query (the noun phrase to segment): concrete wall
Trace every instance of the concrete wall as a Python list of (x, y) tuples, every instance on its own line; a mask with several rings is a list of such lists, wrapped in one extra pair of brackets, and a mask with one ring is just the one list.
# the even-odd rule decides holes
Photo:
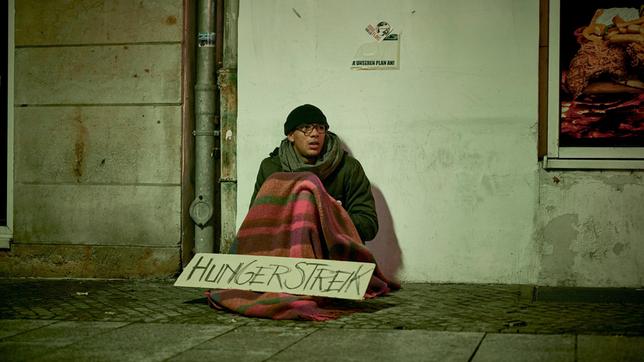
[(538, 284), (549, 285), (576, 286), (608, 286), (639, 287), (644, 286), (644, 172), (595, 171), (591, 172), (571, 171), (540, 171), (540, 199), (537, 223), (538, 227), (535, 240), (540, 258)]
[[(372, 182), (382, 229), (371, 247), (388, 272), (408, 281), (500, 283), (535, 283), (553, 285), (640, 286), (644, 277), (642, 175), (617, 172), (558, 172), (560, 184), (552, 184), (553, 174), (541, 170), (537, 157), (537, 118), (539, 5), (537, 0), (453, 0), (353, 1), (241, 0), (239, 21), (238, 224), (243, 220), (260, 160), (276, 147), (283, 136), (280, 129), (288, 112), (300, 103), (314, 103), (324, 110), (332, 127), (362, 164)], [(400, 70), (383, 71), (351, 71), (350, 62), (360, 45), (372, 41), (364, 28), (383, 20), (389, 22), (400, 36)]]
[(15, 66), (14, 241), (11, 251), (0, 254), (0, 275), (25, 276), (119, 277), (170, 275), (179, 268), (181, 207), (181, 57), (183, 6), (182, 0), (105, 1), (15, 0)]

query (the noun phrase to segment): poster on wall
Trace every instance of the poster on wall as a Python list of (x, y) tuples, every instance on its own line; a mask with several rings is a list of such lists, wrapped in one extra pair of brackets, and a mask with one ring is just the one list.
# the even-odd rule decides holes
[(585, 2), (560, 1), (560, 41), (559, 58), (560, 89), (559, 147), (644, 147), (644, 0), (590, 0)]
[(351, 70), (394, 70), (399, 69), (400, 39), (400, 34), (394, 33), (390, 24), (386, 21), (380, 21), (375, 24), (369, 24), (364, 28), (370, 39), (370, 40), (359, 47), (353, 58), (351, 66)]

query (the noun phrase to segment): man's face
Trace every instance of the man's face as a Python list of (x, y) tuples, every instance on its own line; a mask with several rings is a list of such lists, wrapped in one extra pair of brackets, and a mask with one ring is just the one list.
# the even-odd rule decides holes
[(305, 163), (314, 163), (321, 153), (324, 146), (326, 132), (319, 132), (314, 126), (313, 128), (307, 136), (301, 129), (296, 129), (287, 136), (289, 141), (294, 144), (294, 148), (299, 155), (304, 159)]

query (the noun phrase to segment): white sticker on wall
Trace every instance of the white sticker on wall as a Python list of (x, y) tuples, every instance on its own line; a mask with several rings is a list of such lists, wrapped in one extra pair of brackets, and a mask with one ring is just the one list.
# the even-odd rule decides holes
[(216, 41), (215, 33), (213, 32), (209, 33), (203, 32), (202, 33), (198, 33), (198, 47), (215, 47)]
[(370, 24), (364, 29), (371, 37), (372, 41), (362, 44), (357, 51), (352, 60), (351, 69), (356, 70), (392, 70), (399, 69), (400, 39), (400, 34), (395, 34), (390, 24), (385, 21), (380, 21), (375, 26)]

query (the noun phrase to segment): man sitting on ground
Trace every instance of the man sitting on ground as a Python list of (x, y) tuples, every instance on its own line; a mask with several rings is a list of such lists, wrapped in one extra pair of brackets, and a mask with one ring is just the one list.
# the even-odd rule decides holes
[[(308, 104), (297, 107), (288, 115), (284, 128), (286, 137), (270, 156), (262, 161), (258, 175), (250, 209), (243, 222), (231, 247), (231, 253), (237, 254), (351, 261), (363, 262), (376, 264), (376, 260), (363, 242), (374, 238), (378, 229), (377, 217), (369, 182), (359, 162), (342, 150), (339, 138), (328, 130), (329, 126), (325, 116), (317, 107)], [(248, 316), (279, 319), (325, 320), (335, 318), (349, 311), (329, 307), (327, 299), (302, 295), (295, 295), (284, 292), (256, 292), (244, 290), (227, 289), (207, 291), (208, 302), (215, 308), (228, 310)], [(364, 298), (374, 298), (399, 288), (398, 284), (389, 280), (376, 265), (365, 293)]]
[(341, 148), (341, 142), (336, 134), (329, 132), (329, 126), (326, 117), (318, 107), (306, 103), (294, 109), (288, 116), (284, 125), (284, 133), (286, 137), (276, 149), (266, 158), (261, 163), (252, 198), (254, 200), (265, 180), (272, 174), (278, 172), (295, 172), (310, 171), (319, 177), (328, 193), (347, 211), (363, 242), (373, 240), (378, 230), (378, 223), (374, 200), (371, 190), (369, 181), (360, 163)]

